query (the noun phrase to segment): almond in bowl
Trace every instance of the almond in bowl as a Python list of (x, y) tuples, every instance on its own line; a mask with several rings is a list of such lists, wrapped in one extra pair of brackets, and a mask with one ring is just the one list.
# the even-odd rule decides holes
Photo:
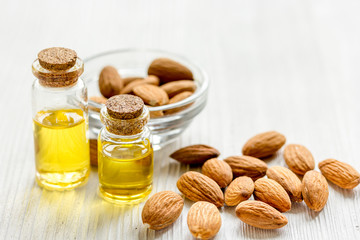
[(102, 105), (104, 99), (119, 94), (131, 94), (136, 95), (143, 99), (149, 109), (151, 118), (148, 125), (154, 137), (153, 144), (156, 150), (157, 149), (179, 136), (189, 125), (195, 116), (199, 114), (206, 105), (208, 85), (208, 78), (204, 71), (192, 62), (175, 54), (154, 50), (143, 50), (133, 49), (129, 50), (119, 50), (101, 54), (84, 60), (87, 67), (83, 75), (84, 79), (87, 84), (90, 98), (89, 105), (89, 112), (90, 130), (96, 135), (101, 126), (98, 112)]

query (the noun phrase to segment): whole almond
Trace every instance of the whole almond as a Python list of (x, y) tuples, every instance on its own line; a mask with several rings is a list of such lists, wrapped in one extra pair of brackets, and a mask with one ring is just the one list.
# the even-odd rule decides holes
[(310, 151), (305, 147), (301, 145), (297, 144), (290, 144), (285, 147), (283, 155), (286, 163), (290, 169), (291, 170), (295, 173), (300, 175), (304, 175), (307, 171), (313, 170), (315, 167), (315, 162), (313, 157)]
[(285, 190), (288, 194), (291, 200), (297, 202), (301, 202), (302, 200), (302, 185), (300, 180), (296, 174), (295, 174), (290, 170), (284, 167), (279, 166), (275, 166), (270, 168), (269, 168), (266, 173), (267, 177), (274, 180), (280, 184)]
[(174, 192), (170, 191), (163, 191), (155, 194), (147, 200), (142, 211), (142, 220), (144, 224), (149, 224), (150, 229), (158, 230), (166, 227), (174, 223), (181, 213), (183, 208), (184, 202), (183, 198), (178, 194)]
[(123, 87), (123, 82), (116, 68), (115, 68), (111, 66), (107, 66), (102, 69), (102, 70), (99, 77), (99, 89), (101, 93), (104, 97), (109, 98), (115, 95), (120, 94), (120, 92)]
[(89, 139), (90, 153), (90, 161), (91, 165), (96, 166), (98, 166), (98, 150), (97, 139)]
[(259, 200), (264, 202), (275, 208), (281, 212), (285, 212), (291, 209), (291, 201), (287, 193), (281, 185), (272, 179), (261, 178), (255, 181), (255, 185), (254, 196), (256, 200)]
[(251, 178), (255, 181), (255, 180), (264, 176), (265, 176), (267, 168), (267, 164), (263, 161), (259, 159), (253, 157), (247, 156), (231, 156), (223, 160), (228, 163), (232, 169), (232, 170), (234, 177), (245, 176), (247, 176)]
[(234, 206), (245, 200), (249, 199), (253, 193), (254, 189), (254, 183), (253, 181), (250, 177), (244, 176), (237, 178), (233, 180), (227, 188), (225, 192), (225, 201), (226, 205), (230, 206)]
[(242, 152), (244, 155), (251, 156), (258, 158), (262, 158), (270, 156), (277, 152), (281, 147), (285, 144), (286, 140), (285, 136), (275, 131), (270, 131), (268, 132), (260, 133), (249, 139), (243, 147)]
[(175, 61), (168, 58), (156, 58), (150, 65), (148, 69), (148, 74), (151, 75), (155, 75), (159, 77), (161, 81), (161, 83), (166, 83), (172, 81), (181, 80), (185, 79), (192, 80), (193, 78), (193, 74), (188, 68), (181, 64)]
[(328, 180), (342, 188), (348, 189), (352, 189), (359, 185), (360, 181), (360, 173), (354, 168), (348, 164), (334, 159), (328, 159), (320, 162), (318, 165), (319, 168), (322, 173)]
[(324, 176), (320, 173), (314, 170), (311, 170), (306, 173), (303, 178), (302, 183), (302, 195), (304, 199), (304, 201), (310, 209), (314, 210), (315, 211), (321, 211), (324, 207), (327, 201), (329, 193), (328, 188), (328, 184)]
[(164, 84), (160, 87), (168, 94), (169, 98), (170, 98), (182, 92), (187, 91), (193, 92), (196, 90), (196, 86), (193, 80), (177, 80), (179, 81), (175, 81)]
[(143, 79), (136, 79), (130, 82), (122, 89), (120, 93), (123, 94), (127, 94), (132, 93), (134, 88), (137, 86), (147, 84), (158, 86), (160, 82), (159, 78), (155, 76), (151, 75)]
[(236, 208), (236, 213), (237, 217), (247, 224), (251, 225), (251, 226), (263, 229), (276, 229), (285, 226), (288, 222), (287, 218), (281, 213), (277, 210), (269, 205), (265, 203), (260, 201), (247, 200), (240, 203)]
[(212, 158), (212, 159), (207, 160), (202, 167), (202, 173), (207, 176), (214, 180), (221, 188), (224, 188), (230, 184), (233, 178), (232, 170), (230, 166), (225, 162), (216, 158)]
[(210, 146), (206, 145), (196, 144), (198, 145), (192, 145), (185, 147), (182, 148), (174, 152), (170, 155), (170, 157), (184, 164), (202, 164), (209, 159), (218, 157), (221, 153), (216, 149)]
[(211, 203), (203, 201), (200, 201), (193, 204), (189, 210), (187, 220), (188, 227), (192, 235), (197, 239), (208, 239), (213, 237), (217, 234), (221, 227), (221, 216), (219, 211), (215, 205)]
[(148, 84), (143, 84), (135, 87), (133, 89), (134, 94), (141, 98), (144, 102), (145, 103), (152, 106), (159, 106), (167, 104), (169, 100), (168, 96), (165, 91), (160, 88), (160, 87)]
[(145, 78), (141, 77), (137, 76), (139, 77), (126, 77), (122, 78), (123, 80), (124, 86), (125, 86), (132, 82), (136, 80), (142, 80)]
[[(183, 100), (187, 98), (193, 94), (194, 93), (189, 91), (185, 91), (176, 95), (169, 100), (169, 104), (175, 103)], [(171, 109), (165, 111), (165, 114), (171, 114), (176, 113), (185, 109), (192, 105), (192, 103), (191, 103), (184, 106)]]
[(208, 177), (200, 173), (194, 171), (190, 171), (185, 173), (181, 176), (177, 182), (177, 187), (188, 199), (196, 202), (199, 201), (206, 201), (214, 204), (218, 207), (222, 207), (224, 204), (224, 198), (223, 193), (218, 185), (215, 181)]

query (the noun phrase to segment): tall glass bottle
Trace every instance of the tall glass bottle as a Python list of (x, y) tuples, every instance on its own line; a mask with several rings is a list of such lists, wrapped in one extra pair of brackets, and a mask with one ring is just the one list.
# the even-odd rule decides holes
[(83, 72), (84, 67), (83, 62), (77, 55), (75, 51), (64, 48), (50, 48), (41, 51), (32, 66), (32, 71), (36, 78), (32, 87), (32, 107), (36, 170), (36, 181), (42, 187), (52, 190), (65, 190), (74, 188), (86, 182), (89, 175), (90, 164), (89, 155), (88, 126), (87, 89), (83, 81), (80, 76)]
[(141, 98), (131, 95), (124, 94), (112, 97), (108, 99), (105, 105), (101, 110), (100, 114), (101, 120), (104, 126), (99, 133), (98, 144), (98, 170), (100, 186), (99, 188), (100, 194), (105, 200), (115, 203), (136, 203), (141, 201), (150, 193), (152, 188), (153, 168), (153, 151), (150, 139), (150, 131), (146, 125), (149, 120), (149, 112)]

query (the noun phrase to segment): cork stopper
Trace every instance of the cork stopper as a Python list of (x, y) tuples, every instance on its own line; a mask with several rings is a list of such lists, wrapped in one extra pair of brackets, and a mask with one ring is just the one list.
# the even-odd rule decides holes
[(139, 97), (133, 95), (125, 94), (120, 94), (122, 95), (117, 95), (112, 97), (106, 101), (106, 104), (107, 110), (110, 116), (117, 119), (131, 119), (136, 118), (141, 114), (143, 110), (144, 104), (143, 100)]
[(78, 79), (84, 70), (84, 65), (82, 60), (78, 58), (76, 52), (70, 49), (55, 47), (42, 50), (38, 55), (38, 59), (35, 60), (32, 66), (32, 71), (35, 76), (39, 79), (39, 83), (43, 86), (48, 87), (65, 87), (70, 86), (76, 83)]
[(38, 53), (38, 57), (40, 65), (47, 70), (56, 71), (66, 70), (71, 68), (75, 65), (77, 57), (77, 53), (73, 50), (67, 48), (57, 47), (51, 47), (53, 48), (48, 48), (43, 50)]
[(124, 94), (114, 96), (107, 100), (105, 106), (101, 109), (100, 116), (101, 120), (106, 127), (108, 131), (114, 134), (121, 135), (135, 135), (143, 131), (144, 127), (148, 123), (149, 119), (149, 111), (144, 105), (142, 99), (136, 96)]

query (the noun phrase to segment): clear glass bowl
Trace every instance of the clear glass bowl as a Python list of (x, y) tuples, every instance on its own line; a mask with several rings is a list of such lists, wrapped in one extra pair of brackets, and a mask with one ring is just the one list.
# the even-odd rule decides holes
[[(163, 111), (191, 104), (191, 106), (179, 112), (170, 115), (166, 115), (156, 118), (151, 118), (148, 124), (153, 136), (152, 141), (154, 149), (158, 149), (175, 139), (178, 136), (187, 128), (195, 116), (199, 114), (206, 105), (209, 81), (207, 76), (203, 69), (187, 59), (176, 54), (158, 50), (146, 49), (121, 49), (99, 54), (84, 60), (85, 66), (85, 70), (82, 77), (88, 87), (89, 96), (101, 96), (98, 85), (98, 78), (102, 68), (107, 65), (111, 65), (117, 68), (122, 77), (146, 77), (149, 64), (155, 59), (161, 57), (166, 57), (176, 61), (188, 67), (193, 73), (197, 88), (193, 95), (179, 102), (167, 105), (155, 107), (149, 107), (149, 112), (159, 111)], [(102, 126), (100, 120), (99, 111), (102, 105), (90, 100), (89, 101), (89, 112), (90, 130), (92, 137), (96, 137)]]

